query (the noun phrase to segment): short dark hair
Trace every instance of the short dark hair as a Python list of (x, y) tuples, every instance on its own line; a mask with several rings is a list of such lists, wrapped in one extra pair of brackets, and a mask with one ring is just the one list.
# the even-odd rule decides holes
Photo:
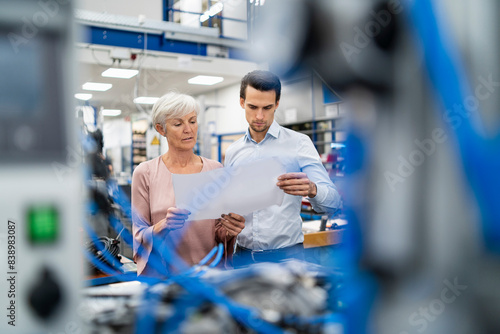
[(273, 73), (269, 71), (259, 70), (254, 70), (254, 71), (247, 73), (243, 78), (241, 82), (240, 91), (240, 97), (246, 100), (246, 87), (250, 86), (260, 91), (267, 91), (274, 90), (276, 93), (276, 101), (280, 101), (281, 89), (281, 83), (279, 77)]

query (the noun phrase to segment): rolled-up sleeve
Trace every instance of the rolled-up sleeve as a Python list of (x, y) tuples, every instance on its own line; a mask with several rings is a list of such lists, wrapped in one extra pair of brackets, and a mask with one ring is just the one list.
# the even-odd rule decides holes
[(313, 198), (308, 198), (314, 210), (319, 213), (332, 213), (341, 208), (341, 198), (335, 186), (329, 177), (321, 161), (321, 159), (316, 149), (308, 136), (304, 136), (301, 140), (297, 154), (300, 167), (302, 172), (306, 173), (309, 179), (315, 183), (317, 188), (317, 195)]
[(138, 275), (142, 272), (149, 258), (152, 249), (153, 237), (153, 227), (151, 221), (149, 189), (149, 167), (145, 164), (140, 164), (134, 171), (132, 181), (131, 197), (132, 203), (132, 220), (133, 224), (132, 228), (133, 232), (133, 257), (138, 266)]

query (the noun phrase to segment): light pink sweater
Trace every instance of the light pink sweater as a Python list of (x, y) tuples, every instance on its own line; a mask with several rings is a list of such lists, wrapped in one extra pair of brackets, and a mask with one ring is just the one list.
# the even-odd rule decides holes
[[(137, 275), (157, 276), (159, 272), (148, 262), (153, 242), (153, 225), (166, 218), (168, 208), (175, 206), (175, 199), (171, 173), (160, 157), (141, 163), (134, 171), (132, 181), (132, 204), (133, 212), (134, 260), (137, 264)], [(176, 252), (188, 265), (196, 264), (202, 259), (221, 241), (230, 250), (235, 238), (226, 237), (226, 229), (213, 219), (187, 222), (184, 228), (168, 232), (166, 239), (159, 245), (154, 245), (156, 250), (162, 247), (171, 247), (172, 242), (177, 243)], [(202, 157), (203, 165), (201, 172), (223, 167), (219, 162)], [(143, 247), (139, 248), (142, 243)]]

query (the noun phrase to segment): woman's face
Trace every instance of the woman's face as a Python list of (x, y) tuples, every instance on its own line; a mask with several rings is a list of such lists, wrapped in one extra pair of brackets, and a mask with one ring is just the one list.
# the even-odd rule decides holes
[(169, 147), (173, 147), (180, 150), (192, 150), (196, 144), (197, 138), (197, 133), (198, 127), (196, 111), (195, 113), (194, 111), (181, 118), (175, 118), (166, 120), (166, 138), (168, 142)]

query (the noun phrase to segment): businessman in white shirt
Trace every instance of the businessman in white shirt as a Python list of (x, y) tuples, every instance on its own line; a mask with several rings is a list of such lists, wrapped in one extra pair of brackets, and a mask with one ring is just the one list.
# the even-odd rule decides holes
[(341, 207), (341, 198), (322, 164), (319, 154), (308, 136), (280, 126), (274, 119), (275, 112), (279, 105), (281, 90), (281, 82), (276, 75), (268, 71), (257, 70), (247, 74), (242, 80), (240, 91), (240, 105), (245, 111), (246, 119), (249, 125), (246, 134), (227, 149), (225, 157), (225, 166), (235, 166), (264, 158), (277, 157), (285, 166), (287, 173), (279, 176), (277, 186), (286, 193), (281, 206), (275, 205), (254, 212), (246, 216), (246, 222), (236, 225), (221, 218), (222, 223), (238, 238), (233, 261), (235, 267), (240, 267), (246, 264), (256, 262), (277, 262), (290, 258), (303, 259), (303, 243), (302, 220), (300, 216), (302, 197), (306, 196), (316, 212), (325, 213), (332, 213)]

